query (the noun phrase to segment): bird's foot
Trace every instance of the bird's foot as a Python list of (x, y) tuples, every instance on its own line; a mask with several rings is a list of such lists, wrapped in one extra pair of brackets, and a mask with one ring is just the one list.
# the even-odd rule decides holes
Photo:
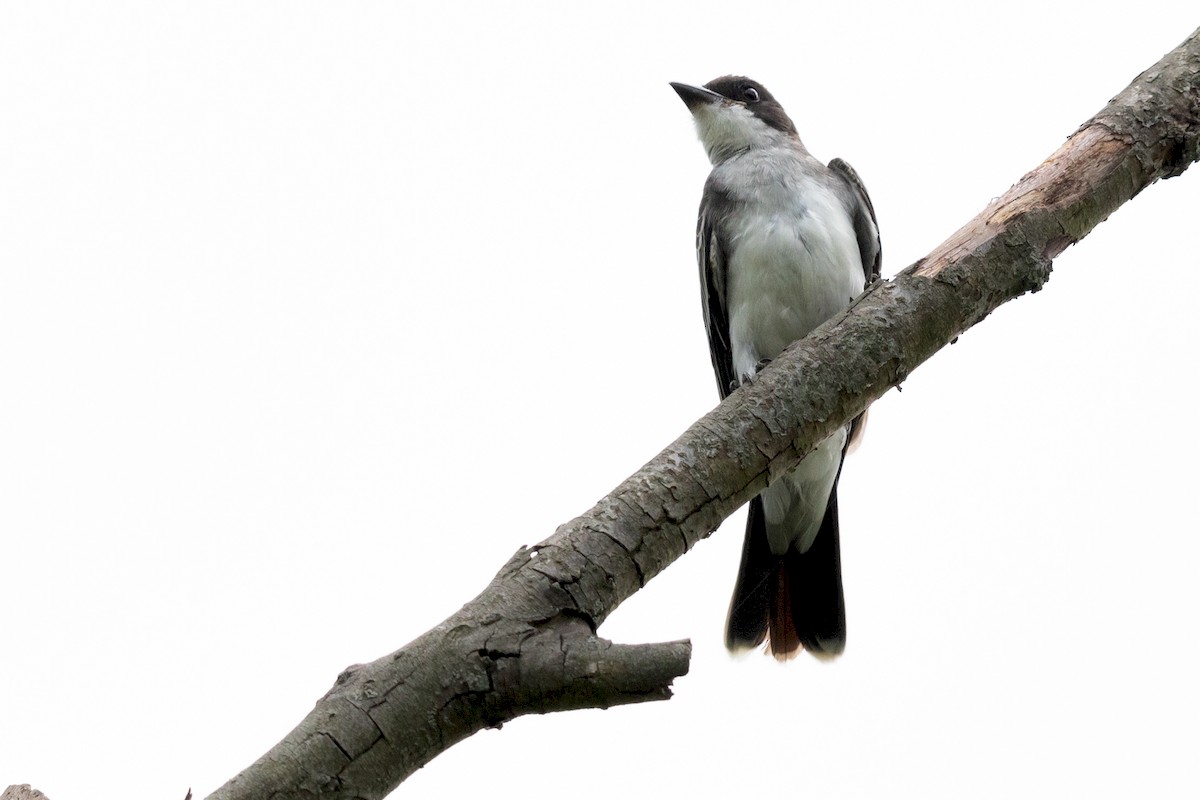
[[(752, 384), (758, 373), (764, 369), (771, 363), (772, 359), (764, 358), (755, 364), (753, 375), (745, 373), (742, 374), (739, 385), (748, 386)], [(736, 386), (732, 386), (731, 389), (737, 388)]]

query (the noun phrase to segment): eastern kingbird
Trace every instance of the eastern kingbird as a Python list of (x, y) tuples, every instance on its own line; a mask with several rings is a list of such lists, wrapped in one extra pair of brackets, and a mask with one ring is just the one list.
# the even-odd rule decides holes
[[(690, 111), (713, 168), (704, 186), (696, 237), (704, 318), (719, 390), (723, 399), (784, 349), (845, 308), (880, 273), (881, 245), (873, 208), (858, 174), (840, 158), (824, 165), (808, 153), (788, 115), (763, 85), (744, 77), (726, 75), (701, 87), (671, 83)], [(839, 549), (836, 489), (843, 458), (863, 426), (862, 416), (819, 444), (799, 465), (750, 502), (743, 556), (727, 619), (726, 645), (732, 650), (757, 647), (766, 639), (768, 651), (783, 661), (804, 648), (819, 657), (834, 657), (844, 649), (846, 632)]]

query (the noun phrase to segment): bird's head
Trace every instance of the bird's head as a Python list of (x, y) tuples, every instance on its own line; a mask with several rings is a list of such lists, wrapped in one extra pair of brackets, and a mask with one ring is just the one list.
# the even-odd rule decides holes
[(742, 76), (723, 76), (700, 87), (674, 82), (670, 83), (693, 115), (699, 137), (714, 166), (736, 154), (750, 149), (772, 147), (786, 142), (799, 143), (796, 128), (782, 107), (762, 84)]

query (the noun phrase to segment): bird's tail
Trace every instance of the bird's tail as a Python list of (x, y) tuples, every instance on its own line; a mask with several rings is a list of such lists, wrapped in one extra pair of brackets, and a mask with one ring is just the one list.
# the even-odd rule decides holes
[(834, 484), (818, 534), (810, 547), (804, 554), (793, 548), (783, 555), (772, 554), (768, 544), (761, 497), (751, 500), (741, 563), (727, 619), (726, 644), (730, 650), (754, 648), (766, 641), (768, 651), (780, 660), (792, 659), (802, 648), (819, 657), (834, 657), (843, 651), (846, 639), (845, 613), (841, 574), (836, 488)]

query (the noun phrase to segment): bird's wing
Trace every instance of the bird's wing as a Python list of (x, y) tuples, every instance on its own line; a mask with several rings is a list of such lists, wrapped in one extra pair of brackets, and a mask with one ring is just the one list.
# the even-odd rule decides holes
[(881, 241), (874, 209), (865, 187), (855, 170), (846, 161), (836, 157), (827, 166), (844, 181), (851, 193), (853, 222), (864, 271), (865, 284), (869, 284), (881, 276)]
[(728, 203), (727, 197), (710, 184), (705, 187), (701, 202), (697, 226), (697, 249), (704, 320), (710, 347), (710, 353), (721, 398), (727, 397), (731, 392), (736, 380), (733, 369), (727, 298), (727, 252), (717, 220), (722, 218), (722, 210)]
[[(865, 286), (880, 278), (882, 253), (880, 236), (873, 205), (862, 181), (854, 169), (842, 159), (836, 157), (828, 165), (831, 171), (841, 178), (850, 192), (853, 224), (863, 266)], [(844, 452), (854, 449), (860, 442), (865, 428), (867, 412), (865, 411), (852, 421)]]

